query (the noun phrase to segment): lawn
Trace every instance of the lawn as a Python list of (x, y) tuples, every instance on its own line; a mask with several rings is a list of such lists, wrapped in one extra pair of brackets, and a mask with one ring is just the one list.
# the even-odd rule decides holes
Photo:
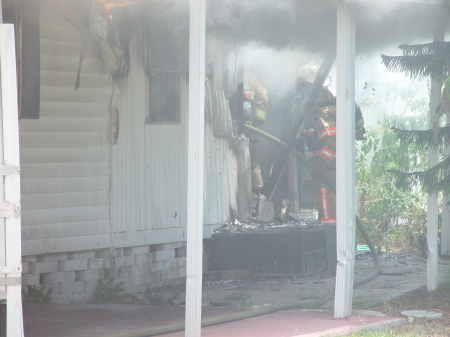
[(379, 311), (391, 316), (401, 316), (401, 311), (408, 310), (433, 310), (443, 313), (443, 318), (438, 320), (424, 319), (416, 319), (411, 323), (385, 331), (364, 331), (345, 335), (348, 337), (388, 337), (392, 336), (415, 337), (446, 337), (450, 336), (450, 280), (439, 285), (438, 289), (433, 292), (428, 292), (425, 287), (420, 288), (404, 294), (389, 301), (384, 302), (371, 307), (370, 309)]

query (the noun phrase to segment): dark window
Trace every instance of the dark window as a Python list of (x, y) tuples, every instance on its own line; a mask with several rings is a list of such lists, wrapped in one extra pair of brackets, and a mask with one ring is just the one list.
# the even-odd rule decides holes
[(181, 61), (180, 50), (178, 38), (171, 34), (170, 27), (166, 24), (159, 22), (147, 21), (144, 30), (145, 47), (146, 61), (145, 67), (149, 82), (149, 112), (145, 123), (152, 124), (177, 124), (181, 122), (180, 111), (181, 68)]
[(4, 22), (15, 24), (18, 86), (19, 110), (19, 118), (38, 119), (40, 111), (40, 40), (39, 17), (39, 0), (21, 0), (19, 1), (6, 1), (3, 8)]
[(180, 123), (180, 73), (174, 72), (160, 70), (150, 72), (149, 83), (150, 88), (149, 97), (149, 112), (148, 123)]

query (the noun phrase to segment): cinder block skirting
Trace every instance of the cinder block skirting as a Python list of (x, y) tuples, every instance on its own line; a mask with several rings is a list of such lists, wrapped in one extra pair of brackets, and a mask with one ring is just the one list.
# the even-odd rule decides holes
[(22, 283), (24, 287), (31, 286), (45, 285), (47, 289), (52, 289), (52, 302), (56, 303), (79, 302), (90, 302), (100, 279), (108, 280), (111, 276), (117, 282), (124, 282), (124, 293), (131, 293), (143, 292), (148, 288), (153, 289), (168, 285), (176, 286), (185, 283), (186, 271), (186, 242), (171, 243), (93, 251), (47, 254), (22, 257), (23, 269)]

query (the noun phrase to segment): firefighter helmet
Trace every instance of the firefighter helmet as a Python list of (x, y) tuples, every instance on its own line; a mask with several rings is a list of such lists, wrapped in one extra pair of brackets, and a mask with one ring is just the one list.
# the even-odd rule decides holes
[[(311, 83), (313, 83), (320, 68), (317, 64), (311, 62), (301, 67), (299, 71), (298, 76), (302, 78), (304, 82), (305, 81)], [(329, 76), (328, 75), (324, 82), (323, 86), (325, 87), (330, 85), (331, 83), (331, 77)]]

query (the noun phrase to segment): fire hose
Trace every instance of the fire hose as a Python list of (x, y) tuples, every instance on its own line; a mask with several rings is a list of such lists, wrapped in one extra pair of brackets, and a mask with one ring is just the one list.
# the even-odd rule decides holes
[[(334, 290), (330, 290), (320, 298), (308, 303), (301, 303), (295, 302), (268, 306), (241, 312), (227, 314), (209, 318), (202, 319), (201, 326), (204, 327), (236, 321), (255, 317), (286, 310), (310, 308), (318, 308), (333, 298), (334, 294)], [(168, 325), (140, 330), (102, 336), (105, 337), (143, 337), (160, 335), (180, 331), (185, 330), (185, 323), (177, 323)], [(357, 227), (367, 244), (373, 259), (374, 265), (374, 271), (366, 277), (354, 281), (353, 287), (355, 288), (370, 281), (380, 275), (380, 270), (379, 261), (376, 249), (365, 228), (357, 215), (355, 215)], [(261, 130), (245, 124), (244, 128), (282, 147), (286, 147), (285, 143), (273, 136)], [(292, 154), (300, 161), (304, 164), (310, 166), (310, 163), (300, 152), (293, 150)], [(330, 184), (331, 188), (335, 191), (335, 184)]]

